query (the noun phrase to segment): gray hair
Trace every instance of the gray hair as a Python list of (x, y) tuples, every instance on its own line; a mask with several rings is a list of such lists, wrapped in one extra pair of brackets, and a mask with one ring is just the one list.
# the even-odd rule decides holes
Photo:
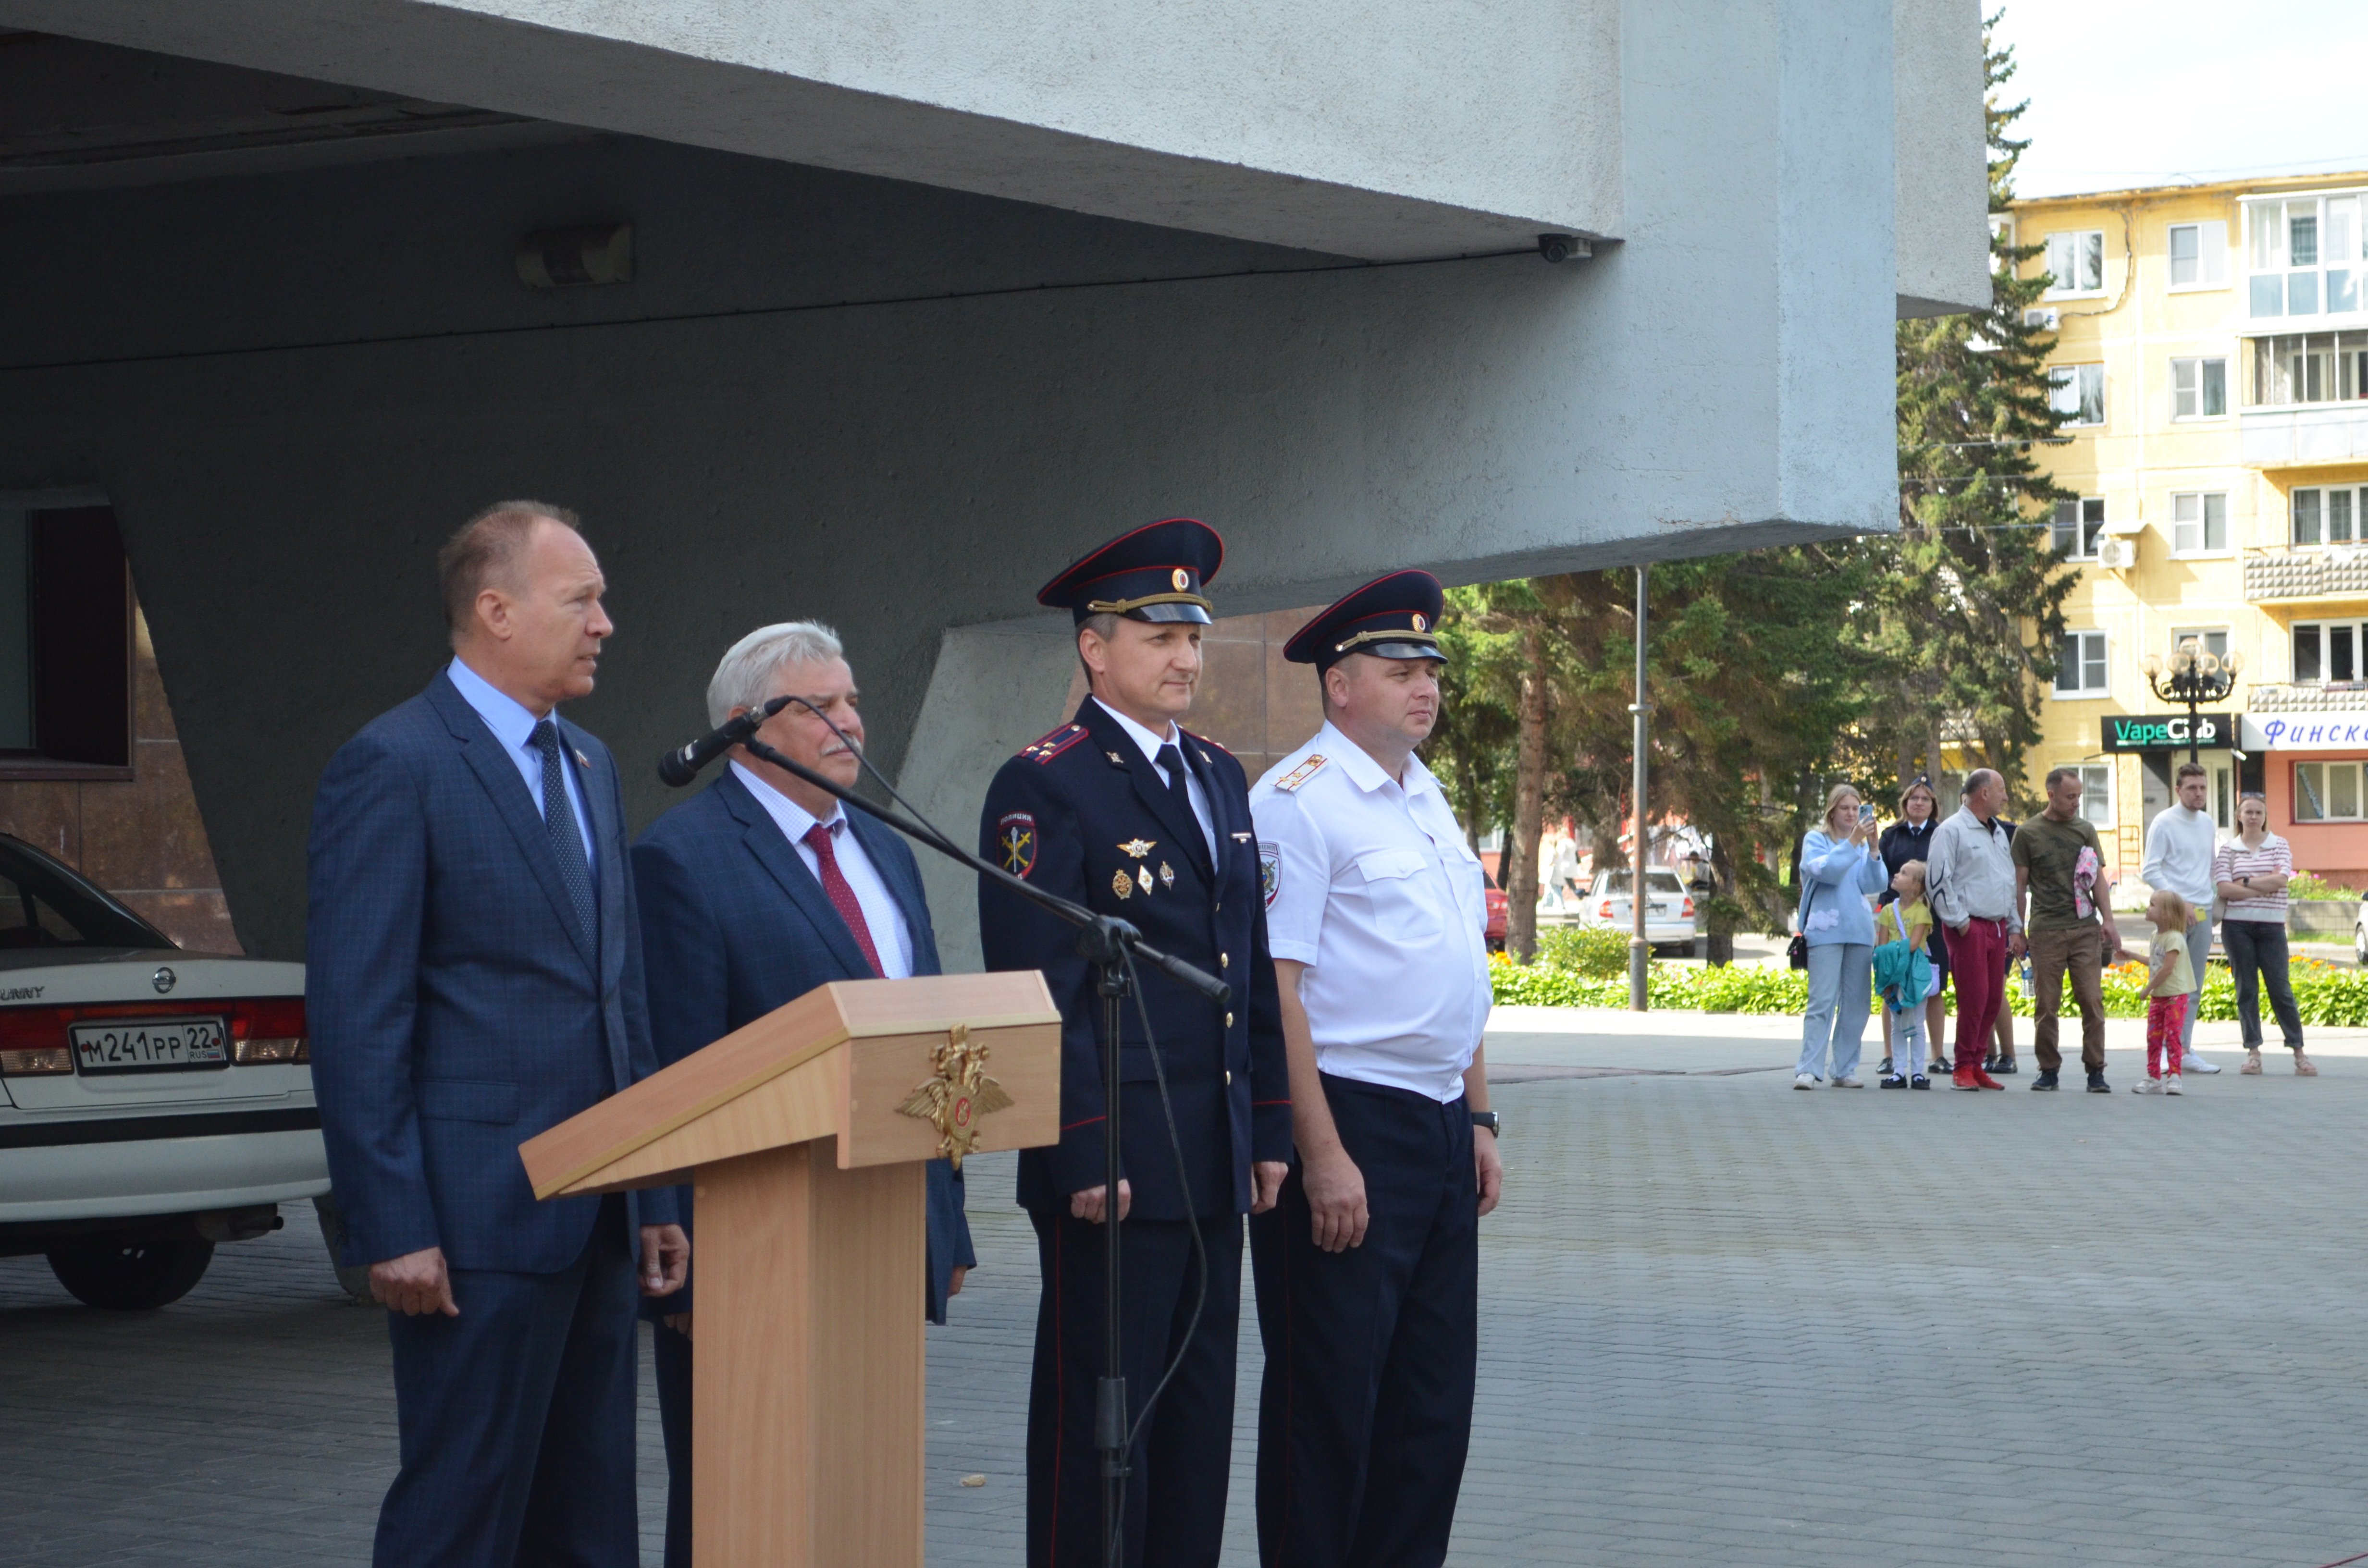
[(842, 645), (834, 630), (814, 621), (794, 621), (766, 626), (746, 635), (726, 652), (712, 676), (706, 694), (710, 724), (721, 727), (735, 708), (755, 709), (766, 702), (774, 676), (782, 665), (801, 663), (825, 664), (844, 657)]

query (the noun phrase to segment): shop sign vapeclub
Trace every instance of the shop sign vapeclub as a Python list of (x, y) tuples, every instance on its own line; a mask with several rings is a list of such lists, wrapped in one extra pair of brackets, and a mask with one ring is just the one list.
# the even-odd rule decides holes
[[(2106, 715), (2102, 722), (2103, 750), (2109, 753), (2160, 751), (2187, 748), (2191, 744), (2190, 720), (2186, 714), (2167, 715)], [(2228, 714), (2199, 713), (2194, 717), (2192, 744), (2201, 748), (2214, 749), (2229, 746), (2235, 728)]]

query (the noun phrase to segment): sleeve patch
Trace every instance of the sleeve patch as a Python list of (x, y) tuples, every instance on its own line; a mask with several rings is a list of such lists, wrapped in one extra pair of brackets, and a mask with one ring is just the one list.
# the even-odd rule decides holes
[(1004, 869), (1025, 880), (1031, 872), (1037, 858), (1037, 830), (1034, 816), (1028, 812), (1009, 812), (998, 819), (996, 836), (997, 849)]
[(1281, 888), (1281, 857), (1279, 841), (1263, 839), (1258, 842), (1258, 849), (1262, 892), (1265, 905), (1270, 909)]
[(1061, 726), (1023, 748), (1018, 755), (1020, 758), (1044, 764), (1084, 739), (1087, 733), (1085, 728), (1073, 722)]
[(1311, 755), (1300, 766), (1274, 782), (1273, 788), (1278, 791), (1286, 794), (1294, 792), (1326, 765), (1327, 759), (1321, 755)]

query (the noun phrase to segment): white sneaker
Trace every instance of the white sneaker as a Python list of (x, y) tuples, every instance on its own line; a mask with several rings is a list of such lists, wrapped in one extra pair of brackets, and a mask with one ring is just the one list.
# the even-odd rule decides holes
[(2173, 1073), (2166, 1074), (2163, 1083), (2162, 1093), (2170, 1096), (2183, 1096), (2180, 1074)]
[(1797, 1090), (1814, 1090), (1817, 1085), (1817, 1080), (1814, 1075), (1807, 1074), (1797, 1074), (1793, 1086)]
[(2162, 1080), (2149, 1077), (2141, 1079), (2132, 1085), (2132, 1093), (2143, 1095), (2159, 1095), (2165, 1093)]
[(1837, 1077), (1832, 1085), (1839, 1088), (1856, 1088), (1863, 1086), (1861, 1080), (1854, 1074)]
[(2181, 1071), (2208, 1074), (2217, 1074), (2223, 1071), (2221, 1067), (2207, 1061), (2193, 1051), (2189, 1051), (2182, 1057)]

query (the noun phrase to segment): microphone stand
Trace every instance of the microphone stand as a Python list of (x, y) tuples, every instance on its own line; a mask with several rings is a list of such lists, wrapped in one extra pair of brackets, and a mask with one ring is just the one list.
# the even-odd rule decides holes
[[(1052, 893), (956, 845), (916, 813), (910, 819), (861, 799), (848, 789), (791, 759), (752, 734), (740, 743), (749, 754), (822, 790), (1036, 904), (1078, 929), (1077, 950), (1095, 966), (1103, 1018), (1103, 1073), (1106, 1107), (1104, 1141), (1105, 1308), (1105, 1372), (1097, 1386), (1095, 1433), (1103, 1480), (1106, 1563), (1120, 1562), (1125, 1479), (1129, 1473), (1126, 1383), (1121, 1358), (1121, 1256), (1117, 1234), (1121, 1181), (1121, 1021), (1129, 989), (1129, 952), (1222, 1006), (1230, 997), (1229, 984), (1144, 942), (1138, 927)], [(774, 703), (799, 702), (815, 713), (869, 769), (869, 759), (811, 704), (791, 697)]]

